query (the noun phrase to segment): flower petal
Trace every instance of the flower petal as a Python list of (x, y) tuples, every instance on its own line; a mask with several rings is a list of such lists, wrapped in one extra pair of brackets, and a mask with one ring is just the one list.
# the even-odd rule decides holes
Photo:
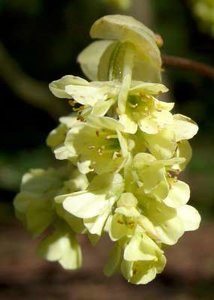
[(129, 93), (132, 94), (140, 93), (146, 95), (157, 95), (161, 93), (167, 92), (168, 90), (168, 88), (162, 84), (156, 83), (144, 82), (140, 82), (140, 80), (138, 84), (138, 82), (133, 82), (132, 86)]
[[(77, 59), (80, 64), (82, 70), (87, 77), (91, 80), (106, 80), (108, 76), (107, 71), (105, 72), (103, 71), (108, 69), (105, 67), (104, 69), (106, 58), (104, 58), (110, 56), (105, 54), (107, 52), (111, 54), (112, 52), (112, 45), (114, 49), (115, 44), (114, 42), (105, 40), (106, 41), (96, 41), (92, 43), (87, 47), (79, 54), (78, 59)], [(102, 73), (102, 75), (104, 79), (99, 78), (99, 72), (100, 64), (102, 64), (102, 70), (105, 74), (105, 78)], [(101, 61), (103, 60), (104, 62)]]
[(63, 268), (68, 269), (76, 269), (80, 267), (81, 265), (82, 258), (81, 251), (80, 247), (72, 234), (66, 233), (60, 230), (56, 230), (55, 232), (46, 238), (40, 243), (39, 248), (39, 254), (49, 261), (57, 261), (61, 264)]
[(95, 234), (100, 236), (101, 235), (106, 221), (110, 213), (111, 209), (110, 205), (103, 213), (97, 216), (92, 218), (88, 218), (84, 219), (84, 224), (85, 226), (91, 234)]
[(153, 155), (158, 159), (167, 159), (171, 158), (174, 154), (177, 147), (177, 143), (175, 141), (175, 136), (173, 131), (167, 129), (163, 129), (157, 134), (144, 134), (144, 137), (147, 143), (148, 148)]
[(65, 91), (65, 87), (68, 85), (76, 85), (87, 86), (89, 83), (84, 79), (76, 76), (70, 75), (66, 75), (65, 77), (64, 75), (61, 79), (51, 82), (49, 86), (49, 87), (51, 91), (56, 97), (61, 98), (71, 98), (71, 96)]
[(201, 221), (201, 218), (197, 210), (193, 207), (189, 205), (185, 205), (180, 207), (179, 207), (178, 211), (178, 215), (179, 217), (182, 221), (184, 225), (185, 231), (193, 231), (197, 229), (198, 229), (199, 226)]
[(71, 194), (67, 197), (63, 203), (63, 206), (65, 210), (78, 217), (83, 218), (91, 218), (97, 216), (102, 213), (103, 213), (106, 208), (108, 205), (108, 201), (106, 201), (105, 194), (101, 194), (89, 192), (83, 192), (85, 191), (81, 192), (78, 192)]
[(165, 204), (171, 207), (179, 207), (185, 204), (189, 201), (190, 195), (190, 189), (187, 183), (178, 180), (175, 182), (171, 183), (171, 188), (170, 188), (168, 196), (163, 200)]
[(123, 125), (124, 129), (124, 131), (128, 133), (135, 134), (137, 130), (138, 126), (136, 122), (130, 118), (127, 114), (123, 114), (119, 115), (119, 120), (122, 125)]
[(190, 139), (196, 134), (198, 130), (198, 126), (197, 125), (194, 121), (189, 118), (185, 116), (180, 114), (177, 114), (173, 116), (174, 120), (174, 122), (173, 126), (175, 131), (176, 137), (176, 141), (186, 140)]
[[(139, 61), (146, 63), (150, 66), (151, 77), (151, 78), (159, 82), (161, 62), (160, 53), (158, 48), (156, 44), (156, 39), (154, 33), (144, 25), (133, 18), (128, 16), (118, 15), (110, 15), (101, 18), (94, 23), (91, 29), (90, 33), (93, 38), (100, 38), (108, 40), (113, 40), (128, 41), (134, 45), (139, 53), (139, 54), (136, 58), (136, 66)], [(141, 80), (145, 69), (141, 69), (140, 74), (134, 70), (133, 75), (137, 75), (135, 79)], [(148, 81), (153, 81), (148, 79), (150, 73), (147, 74)]]
[(135, 234), (131, 239), (130, 241), (126, 247), (124, 253), (124, 259), (128, 261), (139, 261), (137, 260), (143, 261), (147, 261), (156, 260), (156, 256), (155, 253), (158, 248), (158, 247), (146, 234), (140, 235), (142, 234)]

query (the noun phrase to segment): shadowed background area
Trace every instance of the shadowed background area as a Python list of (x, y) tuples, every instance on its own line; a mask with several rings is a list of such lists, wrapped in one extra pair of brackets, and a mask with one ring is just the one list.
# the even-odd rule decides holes
[(171, 298), (176, 299), (211, 299), (214, 292), (214, 198), (213, 194), (214, 164), (213, 156), (214, 150), (213, 136), (214, 122), (213, 116), (214, 106), (213, 98), (214, 90), (214, 83), (212, 79), (191, 71), (165, 67), (164, 72), (164, 79), (171, 92), (166, 98), (176, 102), (175, 111), (189, 116), (199, 124), (200, 130), (197, 136), (191, 142), (193, 149), (193, 158), (184, 175), (192, 190), (191, 203), (200, 211), (203, 221), (199, 231), (188, 233), (174, 246), (168, 252), (169, 261), (164, 273), (150, 285), (137, 287), (129, 284), (117, 275), (108, 280), (101, 272), (108, 253), (109, 241), (105, 240), (94, 248), (82, 239), (84, 266), (81, 270), (73, 272), (64, 271), (57, 264), (45, 262), (36, 256), (36, 244), (15, 219), (13, 210), (12, 201), (19, 188), (22, 174), (31, 168), (45, 168), (56, 164), (52, 154), (45, 144), (46, 135), (57, 125), (59, 116), (66, 115), (71, 109), (64, 100), (54, 98), (48, 90), (48, 83), (67, 74), (83, 75), (76, 61), (77, 54), (90, 43), (89, 28), (97, 18), (110, 13), (123, 13), (133, 15), (163, 37), (164, 41), (162, 53), (185, 57), (214, 66), (214, 39), (209, 31), (204, 28), (192, 12), (191, 0), (174, 1), (166, 0), (159, 1), (151, 0), (134, 0), (129, 10), (125, 12), (107, 4), (105, 0), (63, 0), (59, 1), (47, 0), (0, 0), (0, 76), (1, 108), (0, 187), (0, 299), (7, 299), (88, 299), (159, 299)]

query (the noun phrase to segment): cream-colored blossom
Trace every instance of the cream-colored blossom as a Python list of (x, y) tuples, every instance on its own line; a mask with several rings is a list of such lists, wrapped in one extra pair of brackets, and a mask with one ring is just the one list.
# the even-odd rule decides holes
[(54, 169), (50, 169), (46, 171), (41, 169), (35, 169), (25, 174), (22, 179), (21, 191), (16, 197), (14, 201), (15, 211), (16, 209), (16, 215), (23, 223), (32, 234), (37, 235), (41, 234), (53, 221), (55, 216), (54, 203), (54, 198), (63, 187), (63, 181), (66, 176), (65, 170), (60, 170), (59, 169), (57, 173)]
[(92, 82), (73, 75), (64, 76), (50, 84), (50, 89), (56, 97), (68, 99), (75, 112), (68, 116), (60, 118), (60, 125), (49, 133), (47, 143), (54, 153), (59, 163), (68, 165), (58, 169), (32, 170), (23, 176), (21, 190), (14, 202), (17, 217), (35, 237), (47, 230), (47, 236), (43, 238), (39, 246), (39, 253), (49, 261), (58, 261), (65, 269), (75, 269), (81, 266), (81, 250), (75, 235), (82, 234), (87, 236), (92, 245), (96, 244), (103, 235), (107, 235), (114, 245), (104, 270), (108, 276), (119, 270), (129, 283), (146, 284), (155, 278), (157, 274), (163, 271), (166, 261), (162, 247), (175, 244), (185, 231), (196, 230), (200, 223), (200, 216), (196, 209), (189, 205), (190, 189), (188, 185), (177, 177), (191, 159), (192, 151), (188, 141), (198, 132), (198, 125), (188, 117), (170, 112), (175, 104), (158, 100), (158, 96), (168, 90), (160, 81), (161, 59), (156, 36), (152, 31), (131, 17), (115, 15), (104, 17), (95, 22), (91, 29), (91, 36), (102, 40), (94, 42), (79, 55), (78, 59), (84, 72)]
[(165, 266), (166, 260), (165, 255), (164, 257), (163, 252), (154, 241), (145, 234), (138, 233), (133, 236), (126, 246), (124, 252), (123, 259), (121, 265), (121, 271), (123, 275), (130, 283), (139, 284), (146, 284), (151, 281), (155, 278), (157, 274), (162, 272)]
[(83, 222), (88, 231), (92, 234), (101, 235), (103, 231), (106, 222), (112, 210), (113, 206), (122, 193), (124, 188), (124, 184), (122, 176), (118, 174), (113, 175), (111, 174), (102, 174), (104, 175), (95, 176), (88, 188), (84, 191), (63, 195), (56, 197), (56, 202), (60, 202), (63, 206), (66, 211), (78, 218), (83, 219)]
[(61, 266), (65, 269), (71, 270), (80, 268), (82, 264), (82, 256), (81, 249), (75, 237), (69, 229), (69, 228), (58, 227), (53, 233), (41, 241), (39, 245), (38, 252), (44, 258), (49, 261), (58, 261)]
[[(113, 172), (118, 172), (123, 166), (127, 159), (128, 151), (126, 141), (121, 132), (123, 128), (120, 123), (113, 119), (105, 117), (92, 117), (89, 122), (81, 122), (73, 126), (68, 132), (65, 140), (62, 153), (60, 149), (60, 156), (62, 154), (62, 159), (68, 159), (76, 164), (81, 173), (85, 174), (94, 171), (98, 174)], [(55, 149), (55, 153), (59, 159), (61, 158), (58, 154), (58, 149)]]

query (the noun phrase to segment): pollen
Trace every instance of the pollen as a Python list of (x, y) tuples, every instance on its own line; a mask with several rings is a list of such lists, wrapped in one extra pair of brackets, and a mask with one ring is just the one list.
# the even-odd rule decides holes
[(86, 121), (85, 120), (83, 116), (81, 115), (80, 114), (77, 118), (77, 120), (78, 120), (82, 122)]
[(76, 101), (72, 99), (68, 101), (69, 105), (73, 107), (75, 106), (76, 102)]
[(98, 151), (98, 155), (102, 156), (103, 154), (103, 149), (99, 148), (98, 147), (97, 153)]
[(135, 268), (133, 271), (133, 275), (136, 275), (137, 271)]
[(104, 138), (107, 140), (111, 139), (115, 139), (116, 138), (117, 140), (117, 135), (108, 135)]
[(123, 225), (124, 225), (124, 222), (120, 220), (117, 220), (117, 223)]
[(95, 146), (93, 145), (91, 145), (89, 146), (88, 147), (89, 150), (94, 150), (95, 148)]
[(136, 108), (138, 105), (138, 103), (132, 104), (133, 103), (129, 103), (129, 106), (132, 108)]

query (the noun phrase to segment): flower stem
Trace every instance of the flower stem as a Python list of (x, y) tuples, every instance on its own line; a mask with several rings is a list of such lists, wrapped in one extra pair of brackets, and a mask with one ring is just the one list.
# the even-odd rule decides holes
[(164, 66), (169, 67), (167, 66), (172, 67), (179, 68), (187, 70), (191, 70), (207, 77), (214, 80), (214, 68), (206, 64), (191, 60), (186, 58), (168, 55), (162, 55), (163, 65)]

